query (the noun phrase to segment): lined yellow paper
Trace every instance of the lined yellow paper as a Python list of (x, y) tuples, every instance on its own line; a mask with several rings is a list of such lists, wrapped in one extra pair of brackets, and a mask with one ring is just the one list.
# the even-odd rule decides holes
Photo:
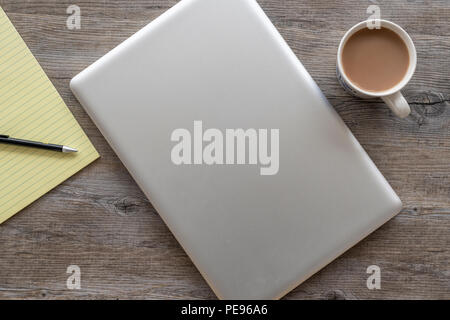
[(99, 157), (97, 152), (32, 54), (0, 6), (0, 133), (16, 138), (66, 145), (78, 149), (78, 153), (68, 154), (16, 146), (0, 144), (0, 223), (5, 221)]

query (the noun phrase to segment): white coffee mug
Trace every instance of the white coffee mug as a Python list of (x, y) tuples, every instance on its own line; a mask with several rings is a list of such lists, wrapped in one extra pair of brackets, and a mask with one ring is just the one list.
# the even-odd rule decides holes
[(415, 71), (417, 63), (417, 53), (413, 42), (409, 35), (401, 27), (394, 23), (386, 20), (379, 20), (381, 27), (387, 28), (395, 32), (403, 40), (407, 47), (409, 54), (409, 67), (403, 79), (396, 85), (394, 87), (384, 91), (376, 92), (367, 91), (360, 88), (349, 80), (344, 71), (342, 61), (342, 55), (343, 49), (347, 41), (353, 34), (362, 29), (368, 27), (367, 25), (368, 21), (361, 22), (352, 27), (344, 36), (341, 41), (338, 51), (337, 64), (337, 76), (340, 83), (346, 91), (354, 95), (364, 99), (381, 98), (390, 108), (394, 113), (401, 118), (407, 117), (411, 111), (410, 106), (400, 91), (402, 90), (411, 79)]

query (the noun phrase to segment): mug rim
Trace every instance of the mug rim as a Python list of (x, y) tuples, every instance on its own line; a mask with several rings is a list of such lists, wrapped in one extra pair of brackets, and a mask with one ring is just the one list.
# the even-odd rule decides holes
[(409, 67), (404, 77), (398, 84), (391, 88), (386, 90), (377, 92), (364, 90), (352, 82), (347, 76), (343, 67), (342, 56), (343, 49), (348, 39), (355, 33), (360, 30), (363, 30), (369, 20), (362, 21), (356, 24), (347, 31), (341, 40), (338, 51), (338, 63), (342, 76), (352, 89), (370, 97), (382, 97), (391, 95), (402, 90), (411, 79), (415, 72), (417, 63), (417, 54), (415, 46), (410, 36), (405, 30), (395, 23), (384, 19), (377, 19), (381, 22), (381, 26), (389, 29), (394, 32), (404, 41), (409, 53)]

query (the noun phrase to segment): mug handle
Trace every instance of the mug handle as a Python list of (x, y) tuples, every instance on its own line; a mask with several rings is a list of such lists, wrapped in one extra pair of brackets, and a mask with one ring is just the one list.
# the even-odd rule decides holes
[(381, 97), (383, 100), (389, 107), (394, 113), (396, 115), (401, 118), (406, 118), (411, 112), (410, 106), (400, 91), (388, 96)]

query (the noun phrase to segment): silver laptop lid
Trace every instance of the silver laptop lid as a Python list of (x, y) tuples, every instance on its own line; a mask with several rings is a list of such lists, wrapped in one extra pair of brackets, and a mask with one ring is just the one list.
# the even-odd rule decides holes
[(340, 118), (326, 100), (310, 76), (254, 0), (184, 0), (74, 78), (71, 83), (72, 90), (219, 298), (236, 299), (265, 299), (280, 298), (399, 212), (402, 203)]

